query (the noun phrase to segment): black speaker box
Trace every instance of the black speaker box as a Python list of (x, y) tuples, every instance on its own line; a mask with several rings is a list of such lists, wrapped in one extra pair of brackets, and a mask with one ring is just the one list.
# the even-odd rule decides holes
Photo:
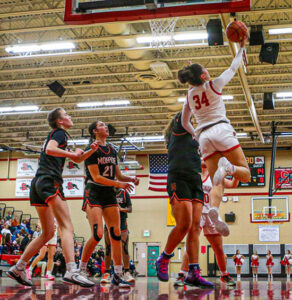
[(263, 45), (265, 40), (264, 37), (264, 33), (263, 26), (261, 25), (252, 25), (251, 27), (249, 43), (250, 46), (259, 45)]
[(108, 126), (109, 134), (109, 136), (114, 136), (116, 131), (116, 129), (113, 125), (109, 124), (106, 126)]
[(259, 57), (260, 62), (266, 62), (272, 64), (276, 64), (277, 59), (279, 50), (279, 43), (264, 43), (266, 44), (262, 45)]
[(52, 82), (53, 83), (47, 85), (50, 89), (52, 91), (58, 96), (61, 98), (63, 95), (66, 89), (57, 81), (56, 81)]
[(225, 216), (225, 222), (235, 222), (236, 217), (234, 213), (232, 212), (228, 213), (226, 213)]
[(263, 105), (263, 109), (274, 109), (274, 100), (273, 93), (264, 93)]
[(212, 46), (223, 45), (223, 37), (221, 20), (219, 19), (210, 19), (208, 22), (206, 27), (208, 35), (208, 42), (209, 46)]

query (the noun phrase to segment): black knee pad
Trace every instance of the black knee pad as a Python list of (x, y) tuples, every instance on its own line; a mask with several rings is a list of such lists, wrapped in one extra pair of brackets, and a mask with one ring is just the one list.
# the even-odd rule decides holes
[(94, 239), (98, 242), (100, 241), (102, 237), (99, 237), (97, 233), (98, 228), (98, 224), (94, 224), (93, 227), (93, 235)]
[(122, 239), (123, 250), (126, 255), (130, 254), (128, 252), (128, 237), (125, 241), (123, 240)]
[(117, 236), (115, 235), (114, 231), (114, 227), (110, 227), (110, 232), (111, 236), (114, 240), (119, 241), (121, 240), (121, 235)]
[(112, 255), (111, 254), (111, 245), (106, 245), (106, 256)]

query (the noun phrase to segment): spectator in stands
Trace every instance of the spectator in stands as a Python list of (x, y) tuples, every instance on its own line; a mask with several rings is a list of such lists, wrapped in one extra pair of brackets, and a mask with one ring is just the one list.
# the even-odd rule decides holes
[(12, 234), (9, 228), (9, 226), (6, 222), (4, 225), (4, 227), (1, 231), (1, 235), (3, 236), (7, 234), (11, 234), (10, 235)]
[(77, 266), (78, 269), (79, 267), (80, 257), (80, 253), (78, 249), (75, 251), (75, 262)]
[(5, 220), (8, 221), (13, 219), (12, 211), (8, 211), (7, 216), (6, 214)]
[(13, 234), (18, 228), (17, 227), (19, 226), (19, 222), (17, 218), (13, 218), (11, 222), (11, 225), (10, 229), (12, 232)]
[(22, 251), (23, 252), (31, 240), (31, 235), (29, 234), (25, 231), (24, 236), (20, 244), (20, 251)]
[(37, 224), (36, 229), (33, 234), (32, 239), (34, 239), (41, 235), (41, 229), (39, 225), (38, 226)]
[(55, 276), (57, 276), (58, 273), (62, 274), (62, 278), (66, 272), (66, 266), (65, 259), (62, 252), (62, 248), (59, 246), (57, 246), (56, 252), (54, 258), (54, 265), (52, 273)]
[(98, 255), (101, 260), (104, 260), (104, 251), (102, 245), (97, 252)]

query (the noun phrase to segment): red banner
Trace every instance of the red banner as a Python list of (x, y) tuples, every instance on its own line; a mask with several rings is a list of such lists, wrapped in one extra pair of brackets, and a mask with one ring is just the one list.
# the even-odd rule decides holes
[(279, 169), (275, 169), (275, 188), (278, 189), (292, 189), (292, 168), (277, 168)]

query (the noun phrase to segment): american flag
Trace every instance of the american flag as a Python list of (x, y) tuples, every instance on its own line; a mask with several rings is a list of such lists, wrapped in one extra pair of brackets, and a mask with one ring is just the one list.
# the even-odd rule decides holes
[(149, 178), (149, 190), (161, 192), (163, 192), (167, 191), (166, 185), (167, 185), (168, 160), (167, 154), (149, 154), (149, 166), (150, 171)]

